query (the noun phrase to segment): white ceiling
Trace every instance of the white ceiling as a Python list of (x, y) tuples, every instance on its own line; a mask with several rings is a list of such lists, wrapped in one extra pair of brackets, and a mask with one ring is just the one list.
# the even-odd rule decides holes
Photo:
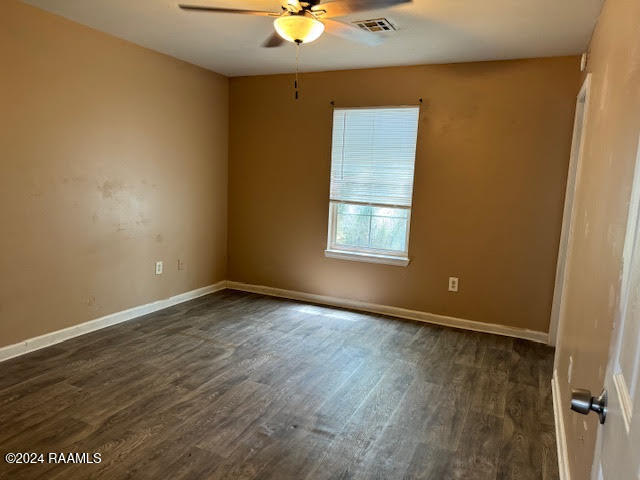
[[(382, 34), (388, 36), (383, 44), (375, 47), (364, 46), (325, 34), (317, 41), (301, 48), (301, 67), (303, 71), (316, 71), (386, 66), (475, 61), (579, 54), (586, 48), (601, 7), (602, 0), (415, 0), (409, 4), (342, 17), (341, 22), (381, 17), (389, 18), (398, 28), (396, 32)], [(293, 44), (271, 49), (260, 48), (262, 41), (273, 32), (272, 19), (265, 17), (180, 11), (177, 6), (178, 0), (23, 0), (30, 4), (116, 36), (229, 76), (294, 72), (295, 50)], [(236, 8), (279, 10), (279, 0), (187, 0), (183, 3)]]

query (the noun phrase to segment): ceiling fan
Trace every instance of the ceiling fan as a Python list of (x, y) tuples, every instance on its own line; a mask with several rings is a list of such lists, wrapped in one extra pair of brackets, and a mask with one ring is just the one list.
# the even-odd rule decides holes
[(321, 36), (324, 31), (350, 40), (369, 45), (375, 45), (381, 42), (380, 37), (350, 24), (330, 19), (362, 11), (380, 9), (411, 2), (411, 0), (329, 0), (324, 2), (320, 0), (286, 0), (281, 6), (281, 12), (276, 12), (257, 10), (248, 10), (179, 4), (180, 9), (192, 11), (228, 13), (273, 17), (275, 32), (261, 45), (266, 48), (277, 47), (283, 44), (285, 40), (299, 45), (312, 42)]

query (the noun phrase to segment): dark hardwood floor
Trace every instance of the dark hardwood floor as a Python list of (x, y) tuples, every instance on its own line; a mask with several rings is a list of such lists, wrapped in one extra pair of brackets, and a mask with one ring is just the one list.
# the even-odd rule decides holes
[(550, 384), (553, 349), (527, 341), (440, 327), (226, 290), (137, 319), (80, 337), (0, 364), (0, 443), (2, 452), (100, 452), (101, 464), (0, 464), (0, 478), (95, 479), (483, 479), (558, 479)]

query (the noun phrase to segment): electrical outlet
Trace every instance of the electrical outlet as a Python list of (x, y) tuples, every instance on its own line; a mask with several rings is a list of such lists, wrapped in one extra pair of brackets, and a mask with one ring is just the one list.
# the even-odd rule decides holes
[(185, 266), (184, 262), (182, 260), (178, 259), (177, 264), (177, 268), (179, 271), (184, 270)]
[(163, 272), (163, 262), (161, 261), (157, 261), (155, 265), (155, 274), (158, 275), (162, 274)]
[(459, 281), (458, 277), (449, 277), (448, 290), (451, 292), (457, 292), (458, 290), (458, 285)]

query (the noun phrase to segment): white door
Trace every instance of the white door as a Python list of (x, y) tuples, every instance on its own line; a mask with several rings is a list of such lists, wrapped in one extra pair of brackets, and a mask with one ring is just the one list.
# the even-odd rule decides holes
[(640, 480), (640, 236), (639, 216), (640, 192), (640, 141), (639, 143), (626, 236), (622, 278), (621, 303), (618, 317), (615, 322), (604, 389), (608, 391), (608, 411), (605, 423), (599, 429), (592, 475), (593, 480)]

